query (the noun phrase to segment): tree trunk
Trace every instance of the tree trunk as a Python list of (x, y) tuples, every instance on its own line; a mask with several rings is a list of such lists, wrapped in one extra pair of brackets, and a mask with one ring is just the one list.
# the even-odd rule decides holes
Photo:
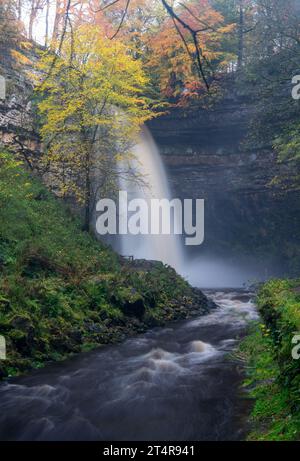
[(243, 0), (239, 0), (239, 19), (238, 40), (238, 58), (237, 69), (239, 72), (242, 68), (244, 63), (244, 15)]
[(59, 29), (61, 21), (62, 15), (62, 13), (61, 0), (56, 0), (56, 10), (54, 24), (53, 32), (53, 36), (52, 37), (54, 41), (57, 41), (59, 36)]
[(91, 193), (90, 172), (90, 168), (89, 161), (87, 161), (86, 170), (86, 185), (85, 196), (84, 225), (84, 229), (87, 233), (88, 232), (90, 231), (91, 211)]
[(56, 41), (58, 40), (60, 35), (64, 20), (64, 18), (66, 14), (68, 6), (68, 0), (56, 0), (56, 11), (54, 23), (53, 34), (53, 40)]
[(21, 21), (22, 19), (22, 0), (18, 0), (17, 8), (18, 20)]
[(87, 134), (83, 128), (82, 131), (82, 141), (84, 146), (86, 150), (85, 155), (84, 167), (85, 177), (85, 189), (84, 193), (85, 197), (84, 210), (84, 221), (83, 230), (88, 232), (90, 231), (91, 213), (91, 159), (91, 155), (92, 143), (88, 139), (88, 132)]
[(33, 27), (36, 15), (36, 11), (35, 6), (33, 3), (31, 10), (29, 20), (29, 25), (28, 36), (31, 41), (33, 38)]
[(45, 39), (45, 44), (46, 48), (48, 46), (49, 38), (49, 24), (50, 6), (50, 0), (47, 0), (46, 5), (46, 22)]

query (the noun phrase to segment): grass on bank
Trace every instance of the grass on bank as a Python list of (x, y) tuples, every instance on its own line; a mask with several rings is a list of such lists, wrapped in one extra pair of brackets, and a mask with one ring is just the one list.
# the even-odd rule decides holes
[(258, 306), (263, 323), (253, 325), (249, 336), (245, 338), (240, 347), (240, 351), (246, 362), (247, 378), (244, 385), (250, 390), (250, 394), (255, 400), (251, 418), (253, 426), (248, 440), (275, 441), (291, 441), (300, 439), (300, 360), (294, 360), (292, 356), (293, 345), (292, 340), (295, 334), (300, 332), (300, 280), (272, 280), (263, 286), (258, 295)]
[(81, 231), (80, 222), (37, 180), (30, 176), (19, 162), (15, 161), (11, 154), (1, 152), (0, 157), (0, 334), (5, 337), (7, 344), (7, 361), (0, 361), (0, 378), (18, 374), (31, 369), (41, 367), (46, 361), (60, 360), (72, 354), (104, 344), (123, 340), (126, 336), (162, 322), (185, 315), (184, 309), (192, 308), (195, 298), (193, 290), (174, 270), (159, 263), (147, 270), (136, 268), (124, 262), (108, 247), (98, 242), (89, 234)]

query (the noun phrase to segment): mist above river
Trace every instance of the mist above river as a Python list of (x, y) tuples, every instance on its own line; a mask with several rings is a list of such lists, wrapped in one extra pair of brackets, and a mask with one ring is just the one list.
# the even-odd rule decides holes
[(244, 258), (239, 261), (224, 257), (219, 257), (210, 255), (203, 255), (192, 259), (186, 259), (180, 272), (181, 275), (188, 280), (191, 285), (201, 288), (246, 288), (269, 279), (269, 278), (279, 276), (279, 270), (271, 261), (263, 262), (258, 262), (252, 258)]

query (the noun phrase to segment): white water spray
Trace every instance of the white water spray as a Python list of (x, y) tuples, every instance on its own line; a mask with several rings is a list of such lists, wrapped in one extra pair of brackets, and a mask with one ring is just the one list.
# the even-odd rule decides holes
[[(148, 129), (143, 128), (140, 136), (140, 140), (134, 149), (134, 154), (137, 160), (129, 160), (130, 168), (140, 175), (147, 184), (147, 187), (128, 180), (121, 180), (121, 186), (123, 190), (127, 190), (129, 200), (137, 198), (142, 198), (150, 203), (150, 199), (171, 199), (166, 172), (156, 145)], [(121, 253), (125, 256), (132, 256), (137, 259), (144, 259), (160, 261), (171, 266), (178, 271), (182, 266), (182, 252), (179, 236), (173, 234), (169, 235), (163, 235), (126, 235), (120, 236), (121, 240)]]

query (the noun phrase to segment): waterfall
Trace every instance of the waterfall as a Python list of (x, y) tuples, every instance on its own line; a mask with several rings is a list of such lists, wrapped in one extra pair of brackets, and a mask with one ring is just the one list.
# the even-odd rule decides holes
[[(149, 202), (151, 198), (160, 199), (171, 199), (171, 195), (166, 172), (157, 147), (148, 129), (143, 127), (138, 144), (133, 148), (134, 158), (128, 161), (130, 169), (139, 174), (143, 179), (147, 186), (140, 183), (136, 183), (129, 179), (124, 179), (120, 180), (120, 187), (128, 192), (128, 199), (141, 198)], [(170, 235), (121, 235), (121, 253), (125, 256), (132, 256), (137, 259), (157, 260), (169, 265), (179, 271), (182, 259), (180, 236), (172, 234)], [(149, 222), (151, 218), (148, 216)], [(148, 208), (150, 209), (150, 203)]]

